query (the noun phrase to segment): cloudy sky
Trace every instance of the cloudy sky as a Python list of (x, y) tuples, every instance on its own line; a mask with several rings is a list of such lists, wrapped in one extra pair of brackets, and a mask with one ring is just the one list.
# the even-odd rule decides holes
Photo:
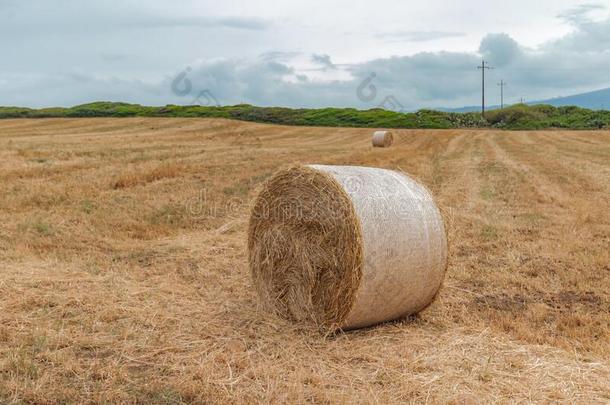
[(0, 0), (0, 104), (37, 107), (74, 105), (98, 100), (121, 101), (152, 105), (179, 104), (248, 104), (299, 107), (346, 106), (369, 108), (380, 106), (408, 110), (426, 107), (455, 107), (478, 104), (480, 97), (480, 72), (475, 68), (484, 57), (495, 69), (488, 72), (488, 102), (499, 103), (499, 80), (508, 82), (505, 92), (506, 102), (516, 102), (522, 97), (530, 101), (610, 87), (610, 1), (586, 3), (567, 0), (484, 0), (372, 1), (344, 0), (329, 1), (205, 0), (160, 1), (110, 0)]

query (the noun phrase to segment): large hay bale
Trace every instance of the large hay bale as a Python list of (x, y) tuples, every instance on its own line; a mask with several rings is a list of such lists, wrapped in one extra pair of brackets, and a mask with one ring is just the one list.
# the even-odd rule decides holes
[(375, 131), (373, 135), (372, 141), (373, 147), (388, 147), (392, 145), (393, 141), (393, 136), (392, 132), (388, 131)]
[(442, 283), (447, 262), (447, 242), (442, 218), (431, 196), (426, 189), (407, 176), (394, 171), (366, 167), (313, 165), (293, 167), (279, 171), (264, 186), (256, 200), (250, 219), (248, 241), (250, 267), (255, 287), (265, 307), (297, 322), (310, 322), (332, 330), (360, 328), (417, 313), (433, 301)]

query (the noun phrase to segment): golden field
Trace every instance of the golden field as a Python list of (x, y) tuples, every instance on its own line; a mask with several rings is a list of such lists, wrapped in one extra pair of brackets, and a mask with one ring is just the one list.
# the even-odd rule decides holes
[[(1, 120), (0, 130), (0, 403), (303, 403), (468, 403), (554, 401), (589, 403), (610, 402), (610, 132), (454, 130), (398, 130), (392, 148), (371, 148), (371, 129), (285, 127), (212, 119), (128, 118)], [(450, 251), (447, 278), (437, 301), (419, 316), (363, 330), (324, 336), (314, 330), (293, 325), (260, 311), (251, 287), (247, 262), (246, 235), (249, 211), (258, 186), (278, 168), (295, 162), (375, 166), (406, 171), (428, 187), (443, 210), (449, 231)]]

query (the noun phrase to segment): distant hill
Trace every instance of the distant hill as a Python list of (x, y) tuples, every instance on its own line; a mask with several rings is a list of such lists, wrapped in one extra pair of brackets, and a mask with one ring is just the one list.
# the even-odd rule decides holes
[[(481, 110), (481, 105), (477, 105), (479, 106), (467, 106), (456, 108), (445, 108), (441, 107), (439, 108), (435, 108), (435, 110), (446, 112), (459, 113), (480, 112)], [(486, 109), (491, 110), (499, 108), (499, 106), (486, 106)]]
[(565, 106), (572, 105), (593, 110), (610, 109), (610, 88), (609, 88), (599, 90), (575, 95), (533, 102), (527, 104), (547, 104), (555, 106)]
[[(545, 104), (557, 107), (564, 106), (575, 106), (595, 110), (610, 110), (610, 88), (607, 88), (599, 90), (563, 97), (559, 97), (550, 99), (527, 102), (525, 104), (532, 105)], [(481, 108), (480, 104), (475, 106), (467, 106), (456, 108), (439, 108), (436, 110), (447, 112), (457, 112), (461, 113), (470, 112), (479, 112)], [(491, 110), (499, 109), (500, 105), (491, 105), (486, 107), (486, 109)]]

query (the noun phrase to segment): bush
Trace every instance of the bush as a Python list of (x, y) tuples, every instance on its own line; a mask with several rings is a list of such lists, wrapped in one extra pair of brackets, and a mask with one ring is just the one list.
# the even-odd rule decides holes
[(492, 126), (515, 129), (534, 129), (548, 127), (547, 117), (543, 112), (531, 107), (521, 104), (520, 104), (506, 108), (490, 111), (486, 113), (485, 118)]
[(53, 108), (35, 109), (15, 107), (0, 107), (0, 118), (88, 117), (126, 117), (139, 116), (162, 117), (195, 117), (228, 118), (249, 121), (289, 125), (296, 125), (344, 127), (393, 128), (478, 128), (492, 126), (496, 128), (519, 129), (565, 128), (570, 129), (597, 129), (610, 127), (610, 111), (594, 111), (573, 106), (561, 107), (554, 107), (550, 105), (539, 105), (531, 106), (520, 104), (497, 110), (488, 111), (484, 120), (480, 113), (450, 113), (424, 109), (411, 113), (394, 112), (378, 108), (363, 110), (347, 108), (293, 109), (281, 107), (260, 107), (244, 104), (229, 106), (208, 106), (190, 105), (186, 106), (170, 105), (159, 107), (151, 107), (125, 103), (111, 102), (95, 102), (67, 108)]

